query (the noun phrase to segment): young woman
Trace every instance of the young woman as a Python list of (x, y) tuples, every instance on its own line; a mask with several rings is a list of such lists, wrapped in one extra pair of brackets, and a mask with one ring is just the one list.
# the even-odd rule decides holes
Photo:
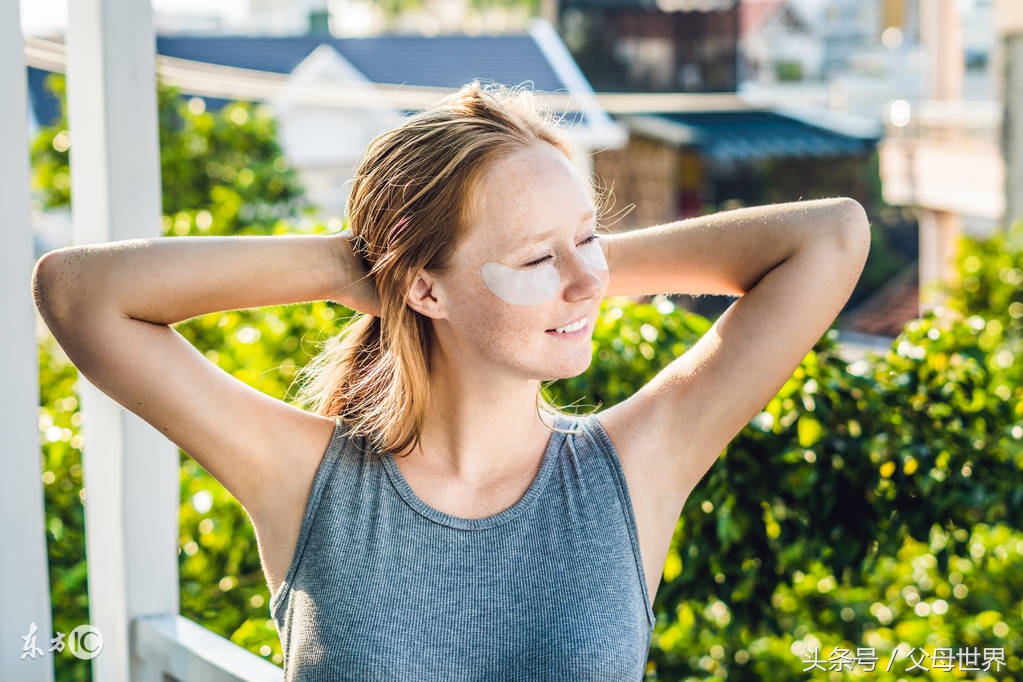
[[(688, 495), (729, 441), (769, 401), (840, 311), (859, 275), (870, 243), (865, 213), (854, 200), (834, 199), (738, 210), (608, 237), (597, 237), (594, 196), (570, 163), (570, 149), (558, 128), (538, 113), (528, 96), (471, 85), (373, 141), (353, 183), (349, 207), (350, 235), (160, 239), (58, 250), (40, 260), (35, 275), (38, 309), (70, 358), (97, 386), (163, 432), (222, 482), (247, 510), (255, 527), (289, 680), (633, 680), (642, 678), (653, 622), (651, 605), (678, 515)], [(539, 399), (539, 382), (585, 372), (591, 360), (591, 335), (602, 297), (664, 292), (717, 293), (741, 296), (700, 340), (627, 401), (585, 418), (566, 417)], [(306, 391), (314, 409), (310, 412), (267, 397), (218, 370), (168, 326), (203, 313), (318, 299), (334, 300), (367, 313), (311, 365)]]

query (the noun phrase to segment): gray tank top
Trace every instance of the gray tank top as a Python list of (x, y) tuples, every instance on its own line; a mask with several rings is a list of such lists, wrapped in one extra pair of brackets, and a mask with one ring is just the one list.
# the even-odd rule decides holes
[(281, 640), (286, 681), (446, 681), (479, 680), (635, 681), (643, 679), (654, 619), (647, 592), (632, 506), (618, 457), (597, 419), (559, 418), (557, 426), (574, 434), (552, 433), (536, 478), (518, 503), (495, 515), (476, 519), (459, 518), (431, 508), (412, 491), (391, 455), (364, 451), (365, 440), (352, 437), (339, 424), (316, 473), (290, 568), (269, 606)]

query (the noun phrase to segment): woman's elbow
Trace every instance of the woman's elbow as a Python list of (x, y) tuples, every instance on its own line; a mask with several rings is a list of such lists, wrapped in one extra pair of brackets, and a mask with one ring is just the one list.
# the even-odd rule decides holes
[(37, 309), (49, 328), (56, 334), (61, 321), (66, 318), (76, 305), (73, 299), (75, 289), (73, 285), (72, 260), (74, 256), (70, 255), (71, 249), (60, 249), (44, 254), (35, 265), (32, 277), (32, 292)]
[(59, 259), (52, 250), (45, 254), (37, 261), (33, 270), (31, 286), (36, 307), (45, 318), (52, 301), (52, 282), (55, 277), (55, 271), (60, 268), (55, 261)]
[(871, 237), (869, 220), (865, 210), (859, 202), (852, 198), (842, 197), (835, 205), (836, 216), (833, 222), (834, 228), (829, 231), (834, 237), (839, 248), (853, 254), (858, 254), (865, 258), (869, 249)]

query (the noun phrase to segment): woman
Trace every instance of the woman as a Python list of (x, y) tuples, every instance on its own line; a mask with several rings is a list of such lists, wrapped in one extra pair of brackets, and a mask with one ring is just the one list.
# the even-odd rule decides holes
[[(351, 187), (350, 235), (166, 239), (70, 248), (47, 254), (36, 267), (38, 309), (72, 361), (101, 389), (158, 428), (216, 477), (243, 504), (254, 524), (289, 679), (322, 680), (620, 680), (642, 678), (653, 622), (651, 607), (675, 524), (685, 499), (732, 437), (768, 402), (840, 311), (861, 271), (869, 246), (868, 222), (856, 201), (837, 199), (739, 210), (599, 239), (593, 195), (573, 168), (563, 133), (538, 113), (528, 96), (472, 85), (373, 141)], [(592, 329), (603, 296), (663, 292), (715, 293), (741, 295), (701, 340), (628, 400), (587, 418), (568, 418), (538, 398), (540, 381), (580, 374), (590, 363)], [(368, 313), (311, 365), (306, 391), (312, 412), (267, 397), (218, 370), (167, 325), (206, 312), (330, 298)]]

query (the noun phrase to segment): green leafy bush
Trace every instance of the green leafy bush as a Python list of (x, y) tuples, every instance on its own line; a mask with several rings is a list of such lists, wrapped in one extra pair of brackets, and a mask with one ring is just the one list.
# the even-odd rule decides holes
[[(75, 627), (88, 622), (87, 564), (85, 560), (84, 499), (81, 452), (82, 442), (80, 427), (82, 419), (77, 396), (77, 372), (49, 334), (39, 333), (38, 357), (40, 378), (40, 398), (39, 425), (43, 459), (42, 473), (53, 625), (54, 632), (70, 633)], [(55, 656), (57, 679), (78, 681), (91, 679), (89, 663), (68, 655)]]
[[(201, 98), (183, 99), (177, 90), (161, 86), (157, 91), (164, 232), (169, 235), (200, 234), (271, 234), (275, 228), (286, 229), (281, 222), (297, 217), (307, 205), (297, 173), (290, 167), (276, 139), (276, 122), (265, 108), (242, 103), (233, 103), (216, 112), (209, 112)], [(49, 210), (70, 205), (70, 176), (68, 161), (71, 143), (64, 104), (65, 86), (64, 76), (52, 75), (46, 83), (53, 94), (61, 98), (61, 115), (53, 124), (42, 128), (32, 142), (32, 186), (39, 204)]]

